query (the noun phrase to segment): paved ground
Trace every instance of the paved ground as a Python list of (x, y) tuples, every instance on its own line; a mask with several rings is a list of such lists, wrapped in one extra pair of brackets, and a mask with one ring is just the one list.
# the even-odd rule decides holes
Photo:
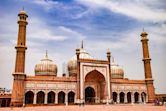
[(91, 105), (79, 106), (75, 105), (65, 106), (41, 106), (29, 107), (13, 108), (0, 108), (0, 111), (166, 111), (166, 105), (162, 106), (155, 106), (151, 104), (145, 104), (147, 105), (142, 104), (139, 104), (135, 105)]

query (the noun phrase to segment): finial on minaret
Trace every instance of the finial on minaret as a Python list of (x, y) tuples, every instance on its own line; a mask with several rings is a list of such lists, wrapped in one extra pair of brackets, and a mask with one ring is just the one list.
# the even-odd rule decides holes
[(81, 47), (83, 50), (84, 45), (83, 44), (83, 39), (81, 42)]
[(24, 10), (24, 5), (22, 8), (23, 12)]
[(45, 58), (48, 58), (48, 51), (46, 49), (46, 53)]
[(108, 47), (107, 52), (108, 53), (110, 53), (110, 49)]
[(143, 26), (143, 30), (140, 36), (142, 37), (146, 37), (148, 35), (145, 31)]

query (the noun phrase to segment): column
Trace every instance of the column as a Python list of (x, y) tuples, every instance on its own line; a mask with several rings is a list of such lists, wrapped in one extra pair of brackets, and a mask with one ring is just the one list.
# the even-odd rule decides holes
[(45, 93), (44, 105), (45, 104), (47, 104), (47, 93)]
[(36, 104), (36, 100), (37, 102), (36, 97), (36, 93), (34, 93), (33, 104)]
[(125, 103), (129, 102), (127, 100), (127, 94), (125, 92), (124, 99), (124, 103)]
[(69, 94), (65, 93), (65, 105), (68, 105), (68, 95)]
[(146, 104), (146, 96), (147, 95), (143, 94), (143, 103)]
[(55, 104), (58, 104), (58, 93), (56, 93), (55, 96)]
[(139, 93), (139, 103), (142, 103), (141, 93), (140, 95)]
[(134, 99), (134, 93), (132, 91), (131, 96), (131, 104), (134, 104), (135, 100)]
[(145, 101), (148, 102), (148, 95), (146, 93), (146, 96), (145, 99), (146, 97)]
[(120, 101), (120, 93), (117, 93), (117, 102), (119, 105)]

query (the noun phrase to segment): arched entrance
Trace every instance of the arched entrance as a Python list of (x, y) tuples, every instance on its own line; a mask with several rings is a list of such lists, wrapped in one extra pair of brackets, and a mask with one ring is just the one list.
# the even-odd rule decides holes
[(131, 103), (131, 92), (128, 92), (127, 95), (127, 102), (130, 103)]
[(85, 102), (88, 103), (95, 103), (95, 90), (91, 87), (87, 87), (85, 90)]
[(37, 93), (37, 104), (44, 104), (44, 100), (45, 94), (43, 91), (41, 91)]
[(27, 93), (26, 91), (25, 98), (25, 104), (33, 104), (34, 94), (32, 91), (28, 91)]
[(70, 104), (74, 104), (75, 93), (71, 91), (68, 93), (68, 103)]
[(124, 103), (124, 94), (125, 96), (124, 92), (121, 92), (120, 95), (120, 103)]
[(136, 92), (134, 94), (135, 103), (138, 103), (139, 101), (139, 94), (140, 93)]
[(60, 104), (64, 104), (65, 102), (65, 93), (62, 91), (58, 93), (58, 103)]
[(113, 101), (116, 102), (117, 102), (117, 93), (115, 92), (113, 92)]
[(55, 93), (52, 91), (48, 93), (48, 97), (47, 102), (49, 104), (54, 104), (55, 100)]
[[(88, 87), (85, 90), (85, 102), (88, 103), (92, 102), (93, 103), (100, 103), (100, 101), (106, 100), (107, 91), (105, 79), (104, 75), (99, 72), (100, 71), (94, 70), (90, 72), (85, 76), (85, 87)], [(86, 92), (91, 92), (90, 94)], [(91, 87), (88, 86), (93, 86), (93, 88)], [(97, 91), (97, 93), (94, 92)]]

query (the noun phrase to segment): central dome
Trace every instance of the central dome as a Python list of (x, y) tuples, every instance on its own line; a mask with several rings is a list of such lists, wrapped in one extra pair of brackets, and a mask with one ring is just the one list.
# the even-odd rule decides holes
[(41, 75), (48, 76), (52, 75), (56, 76), (57, 74), (57, 67), (55, 63), (54, 65), (54, 62), (52, 60), (48, 59), (48, 56), (46, 51), (46, 55), (44, 59), (41, 59), (39, 63), (37, 65), (36, 63), (35, 70), (35, 75)]
[[(77, 74), (77, 58), (76, 54), (69, 60), (68, 65), (69, 76), (73, 76)], [(81, 48), (80, 47), (80, 51), (79, 58), (82, 59), (93, 59), (93, 57), (87, 52), (86, 51), (83, 47), (83, 44)]]

